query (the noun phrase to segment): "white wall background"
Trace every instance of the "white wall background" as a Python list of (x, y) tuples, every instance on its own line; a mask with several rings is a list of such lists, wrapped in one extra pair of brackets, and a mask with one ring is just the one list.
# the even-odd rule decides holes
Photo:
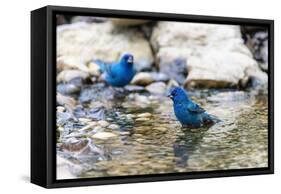
[[(1, 50), (0, 59), (0, 115), (0, 147), (1, 151), (0, 166), (0, 189), (1, 193), (13, 192), (28, 193), (44, 193), (48, 192), (59, 193), (105, 193), (120, 193), (124, 194), (139, 193), (226, 193), (230, 194), (235, 193), (276, 193), (280, 189), (281, 171), (280, 173), (281, 154), (279, 154), (281, 145), (280, 129), (281, 125), (279, 120), (281, 113), (281, 104), (279, 100), (281, 96), (279, 83), (281, 82), (281, 70), (279, 65), (281, 61), (280, 55), (281, 47), (280, 37), (281, 31), (281, 17), (280, 6), (277, 0), (257, 0), (253, 1), (237, 0), (228, 1), (222, 0), (214, 0), (210, 1), (196, 0), (192, 1), (182, 0), (154, 0), (88, 0), (72, 1), (62, 0), (58, 1), (52, 0), (28, 0), (22, 1), (9, 0), (5, 1), (1, 1), (0, 12), (0, 46)], [(30, 11), (49, 4), (50, 5), (59, 5), (104, 8), (147, 11), (210, 15), (273, 19), (275, 20), (275, 90), (275, 121), (275, 149), (275, 175), (266, 175), (242, 177), (220, 178), (197, 180), (175, 181), (165, 182), (132, 184), (90, 187), (46, 190), (29, 183), (30, 157), (30, 69)]]

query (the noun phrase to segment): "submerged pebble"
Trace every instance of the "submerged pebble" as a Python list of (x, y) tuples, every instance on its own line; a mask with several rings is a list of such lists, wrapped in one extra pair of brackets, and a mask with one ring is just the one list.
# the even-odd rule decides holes
[(92, 136), (92, 138), (105, 140), (111, 138), (115, 137), (118, 135), (108, 132), (99, 132), (95, 134)]
[(141, 118), (146, 117), (151, 117), (153, 115), (151, 113), (145, 112), (147, 113), (142, 113), (137, 115), (137, 117)]
[(144, 117), (139, 117), (141, 118), (137, 118), (136, 121), (146, 121), (150, 120), (150, 118)]
[(80, 129), (80, 131), (90, 130), (91, 129), (98, 124), (95, 122), (91, 122), (90, 124)]

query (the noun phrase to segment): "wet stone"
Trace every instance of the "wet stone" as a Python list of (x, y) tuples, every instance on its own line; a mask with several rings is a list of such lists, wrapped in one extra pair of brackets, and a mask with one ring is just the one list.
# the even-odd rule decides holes
[(73, 138), (69, 138), (67, 141), (62, 144), (61, 148), (68, 151), (72, 152), (76, 152), (79, 151), (85, 147), (86, 147), (89, 141), (86, 139), (80, 139), (80, 140)]
[(150, 119), (151, 118), (142, 117), (141, 118), (137, 118), (136, 121), (149, 121)]
[(116, 137), (118, 135), (108, 132), (99, 132), (95, 134), (91, 137), (95, 139), (107, 140), (107, 139)]
[(102, 127), (107, 127), (109, 124), (107, 121), (101, 120), (97, 122), (99, 123), (98, 124)]
[(57, 124), (62, 125), (63, 125), (68, 122), (68, 121), (72, 119), (72, 117), (70, 113), (66, 112), (57, 112)]
[(110, 124), (107, 128), (114, 130), (116, 130), (120, 128), (118, 125), (114, 124)]
[(140, 113), (142, 114), (138, 114), (137, 117), (141, 118), (146, 117), (151, 117), (153, 115), (150, 113)]
[(66, 109), (62, 106), (57, 106), (56, 108), (58, 112), (64, 112), (65, 110)]

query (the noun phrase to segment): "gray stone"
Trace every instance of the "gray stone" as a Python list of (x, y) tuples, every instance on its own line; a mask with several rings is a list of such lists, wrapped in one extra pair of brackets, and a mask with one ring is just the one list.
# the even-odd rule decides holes
[(146, 85), (146, 90), (153, 94), (164, 94), (166, 91), (166, 84), (163, 82), (156, 82), (151, 84), (147, 86)]

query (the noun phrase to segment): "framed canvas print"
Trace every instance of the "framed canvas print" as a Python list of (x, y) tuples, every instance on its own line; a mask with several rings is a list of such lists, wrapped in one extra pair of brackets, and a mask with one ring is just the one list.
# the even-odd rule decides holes
[(155, 181), (265, 174), (273, 174), (273, 63), (274, 25), (272, 20), (251, 19), (144, 12), (51, 6), (47, 6), (31, 12), (31, 182), (48, 188)]

